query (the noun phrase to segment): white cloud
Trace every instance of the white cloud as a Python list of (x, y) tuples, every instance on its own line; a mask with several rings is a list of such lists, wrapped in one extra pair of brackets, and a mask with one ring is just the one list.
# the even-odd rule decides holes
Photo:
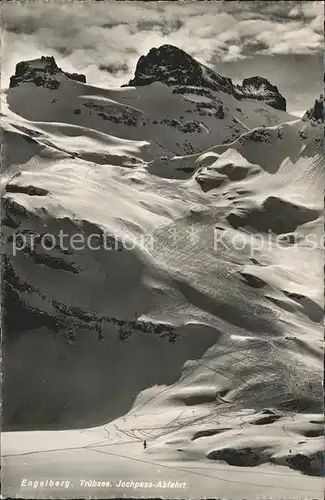
[(321, 16), (324, 12), (324, 5), (322, 1), (308, 1), (302, 2), (302, 1), (295, 4), (290, 11), (290, 16), (293, 17), (300, 16), (302, 15), (308, 18), (313, 18), (319, 16)]
[[(321, 34), (322, 2), (207, 2), (126, 2), (99, 3), (95, 2), (64, 2), (58, 0), (54, 3), (50, 2), (38, 3), (36, 8), (30, 3), (5, 3), (2, 7), (3, 25), (5, 29), (5, 41), (2, 68), (4, 83), (8, 82), (9, 76), (13, 73), (15, 64), (22, 59), (29, 59), (45, 55), (54, 55), (60, 65), (68, 70), (86, 73), (89, 82), (104, 86), (125, 83), (132, 75), (138, 58), (152, 47), (167, 43), (176, 45), (206, 64), (216, 62), (235, 62), (257, 54), (313, 54), (321, 51), (323, 43)], [(111, 72), (99, 70), (99, 65), (111, 68)]]
[[(268, 30), (256, 35), (256, 39), (264, 43), (268, 47), (262, 51), (268, 54), (308, 54), (320, 51), (322, 46), (322, 36), (315, 32), (313, 30), (310, 26), (304, 26), (299, 22), (293, 22), (286, 25), (279, 24)], [(307, 39), (309, 43), (305, 43)]]

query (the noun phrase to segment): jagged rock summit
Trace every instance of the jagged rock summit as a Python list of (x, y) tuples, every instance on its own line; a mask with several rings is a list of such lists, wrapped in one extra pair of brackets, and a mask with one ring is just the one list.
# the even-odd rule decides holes
[(323, 122), (324, 120), (324, 96), (322, 95), (317, 99), (315, 99), (313, 107), (307, 110), (303, 118), (305, 120), (309, 119), (310, 120), (318, 121)]
[(230, 78), (218, 74), (210, 68), (199, 62), (184, 51), (172, 45), (163, 45), (158, 48), (152, 48), (146, 56), (141, 56), (138, 61), (134, 76), (126, 86), (139, 86), (148, 85), (155, 82), (160, 82), (169, 86), (175, 86), (174, 93), (186, 93), (186, 87), (201, 87), (215, 91), (221, 91), (232, 95), (237, 99), (243, 99), (241, 98), (262, 100), (267, 104), (276, 109), (286, 111), (286, 100), (280, 93), (277, 87), (273, 85), (265, 78), (258, 76), (245, 79), (241, 85), (235, 85)]
[(41, 58), (29, 61), (23, 61), (16, 64), (15, 73), (10, 79), (10, 83), (9, 88), (13, 88), (18, 86), (22, 83), (34, 83), (35, 85), (45, 87), (51, 89), (55, 89), (59, 88), (63, 76), (69, 79), (81, 82), (86, 84), (86, 76), (83, 74), (65, 72), (57, 66), (57, 64), (53, 56), (42, 56)]
[(233, 93), (233, 84), (230, 78), (223, 77), (215, 73), (209, 68), (201, 64), (184, 51), (172, 45), (163, 45), (158, 48), (152, 48), (146, 56), (141, 56), (138, 61), (135, 72), (134, 78), (130, 81), (128, 85), (135, 86), (147, 85), (157, 81), (170, 85), (184, 85), (204, 87), (214, 90), (222, 90), (228, 93)]
[(237, 86), (237, 90), (246, 98), (250, 98), (259, 100), (263, 100), (267, 104), (273, 108), (286, 111), (286, 100), (281, 94), (278, 89), (278, 87), (270, 83), (266, 78), (258, 76), (254, 76), (243, 80), (242, 85)]

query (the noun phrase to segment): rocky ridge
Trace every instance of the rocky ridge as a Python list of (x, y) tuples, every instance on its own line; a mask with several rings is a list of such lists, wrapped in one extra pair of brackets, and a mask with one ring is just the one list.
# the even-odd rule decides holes
[(303, 116), (303, 120), (311, 120), (323, 122), (324, 120), (324, 98), (322, 94), (318, 99), (315, 99), (313, 107), (312, 107), (306, 111), (305, 115)]
[(10, 79), (10, 83), (9, 88), (13, 88), (18, 86), (23, 83), (34, 83), (35, 85), (45, 87), (51, 89), (57, 89), (60, 85), (60, 75), (63, 75), (69, 79), (77, 81), (82, 83), (86, 83), (86, 76), (83, 74), (64, 72), (61, 68), (59, 68), (53, 56), (42, 56), (41, 58), (33, 61), (23, 61), (16, 64), (15, 73)]

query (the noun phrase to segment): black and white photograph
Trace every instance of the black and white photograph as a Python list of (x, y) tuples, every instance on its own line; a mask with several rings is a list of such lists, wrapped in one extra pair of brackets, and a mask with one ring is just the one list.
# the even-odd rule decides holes
[(236, 1), (4, 0), (1, 5), (1, 475), (1, 498), (31, 499), (322, 500), (324, 493), (324, 164), (324, 5), (322, 1)]

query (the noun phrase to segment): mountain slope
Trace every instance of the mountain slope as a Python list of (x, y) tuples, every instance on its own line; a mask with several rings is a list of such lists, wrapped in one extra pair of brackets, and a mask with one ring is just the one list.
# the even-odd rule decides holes
[[(190, 86), (183, 92), (181, 87), (167, 87), (163, 79), (157, 80), (149, 86), (114, 90), (97, 89), (73, 79), (57, 67), (56, 63), (51, 59), (50, 73), (47, 62), (50, 58), (20, 63), (14, 87), (8, 92), (8, 104), (11, 110), (31, 121), (42, 121), (45, 115), (49, 122), (67, 123), (91, 129), (130, 140), (149, 140), (167, 155), (190, 153), (201, 151), (216, 144), (231, 142), (248, 129), (266, 124), (275, 125), (295, 118), (285, 112), (272, 108), (259, 99), (255, 93), (251, 94), (245, 91), (245, 98), (239, 101), (222, 86), (213, 88)], [(37, 104), (33, 107), (29, 106), (29, 101), (37, 86)]]
[(260, 77), (251, 77), (243, 80), (242, 85), (234, 85), (230, 78), (219, 75), (210, 68), (200, 63), (185, 52), (175, 46), (169, 45), (163, 45), (158, 48), (152, 48), (146, 56), (141, 56), (137, 64), (134, 77), (128, 84), (130, 86), (141, 86), (150, 84), (154, 82), (160, 82), (173, 87), (173, 92), (182, 94), (191, 93), (191, 87), (198, 87), (201, 89), (209, 89), (217, 92), (219, 91), (230, 94), (239, 100), (243, 99), (252, 99), (261, 100), (276, 109), (286, 111), (286, 100), (280, 93), (277, 87), (273, 85), (264, 78)]
[[(323, 280), (322, 261), (324, 159), (322, 122), (315, 115), (299, 120), (254, 98), (238, 98), (228, 92), (195, 85), (190, 93), (174, 93), (176, 86), (159, 81), (115, 90), (98, 89), (68, 76), (51, 63), (54, 73), (41, 70), (43, 81), (39, 86), (32, 80), (47, 59), (24, 63), (7, 95), (3, 119), (5, 161), (2, 182), (4, 261), (4, 430), (9, 431), (48, 429), (41, 436), (51, 444), (59, 430), (68, 429), (67, 442), (101, 443), (104, 452), (120, 440), (125, 456), (147, 460), (153, 465), (222, 468), (222, 475), (235, 477), (252, 499), (261, 487), (248, 481), (255, 469), (271, 489), (276, 477), (281, 495), (295, 480), (311, 497), (318, 497), (320, 485), (301, 475), (320, 476), (322, 459)], [(5, 436), (6, 455), (23, 445), (31, 452), (31, 433), (9, 432)], [(84, 464), (75, 450), (72, 462), (82, 474)], [(54, 464), (58, 478), (66, 465), (65, 458)], [(148, 440), (148, 449), (139, 453), (139, 442)], [(6, 461), (11, 468), (21, 460), (16, 457)], [(60, 85), (47, 86), (53, 75)], [(32, 466), (36, 457), (22, 457)], [(184, 122), (194, 130), (183, 130)]]

